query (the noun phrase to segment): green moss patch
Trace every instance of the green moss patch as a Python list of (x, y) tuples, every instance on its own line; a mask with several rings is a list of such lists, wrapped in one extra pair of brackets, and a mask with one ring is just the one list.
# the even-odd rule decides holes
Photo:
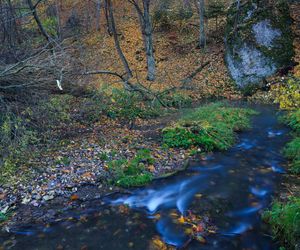
[(154, 164), (154, 160), (151, 155), (151, 151), (147, 149), (141, 149), (136, 153), (135, 157), (131, 160), (121, 159), (112, 161), (108, 163), (108, 167), (113, 177), (113, 183), (118, 186), (125, 187), (125, 188), (132, 187), (142, 186), (147, 184), (152, 181), (153, 175), (148, 171), (147, 171), (146, 167)]
[(257, 113), (253, 110), (249, 109), (229, 107), (221, 103), (200, 107), (189, 113), (172, 126), (168, 127), (163, 130), (163, 140), (166, 145), (170, 147), (175, 147), (190, 148), (194, 146), (199, 147), (205, 151), (220, 150), (227, 150), (235, 141), (235, 132), (250, 128), (250, 116)]

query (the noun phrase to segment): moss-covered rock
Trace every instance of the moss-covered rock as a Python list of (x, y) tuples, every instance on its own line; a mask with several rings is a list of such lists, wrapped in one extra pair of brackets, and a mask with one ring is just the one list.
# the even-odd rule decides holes
[(240, 88), (244, 89), (248, 89), (256, 86), (266, 78), (274, 74), (279, 69), (289, 65), (294, 54), (293, 47), (293, 36), (290, 28), (291, 22), (287, 0), (271, 1), (266, 1), (248, 0), (247, 2), (243, 2), (238, 9), (237, 3), (233, 4), (229, 10), (228, 15), (228, 19), (226, 31), (226, 60), (229, 71), (232, 77)]

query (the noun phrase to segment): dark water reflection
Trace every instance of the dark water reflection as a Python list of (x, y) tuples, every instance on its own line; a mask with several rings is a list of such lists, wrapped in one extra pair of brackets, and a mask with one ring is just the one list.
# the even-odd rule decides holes
[[(154, 182), (150, 187), (135, 190), (132, 195), (127, 195), (106, 199), (107, 208), (95, 209), (82, 219), (60, 223), (44, 228), (31, 227), (26, 230), (21, 230), (9, 235), (3, 236), (2, 241), (6, 240), (6, 244), (12, 244), (11, 249), (55, 249), (60, 246), (64, 249), (125, 249), (149, 249), (149, 243), (152, 237), (159, 234), (166, 243), (179, 247), (186, 242), (188, 238), (185, 234), (183, 228), (172, 220), (171, 212), (186, 215), (190, 210), (197, 214), (209, 218), (218, 228), (217, 233), (208, 236), (207, 243), (203, 245), (198, 242), (194, 241), (189, 244), (189, 249), (278, 249), (267, 232), (268, 228), (262, 222), (260, 218), (261, 211), (270, 205), (272, 197), (275, 193), (280, 180), (280, 174), (285, 172), (283, 165), (285, 161), (280, 154), (281, 149), (288, 139), (288, 130), (277, 122), (275, 109), (268, 107), (259, 107), (260, 114), (253, 119), (253, 129), (240, 134), (238, 143), (229, 151), (216, 153), (191, 163), (189, 170), (181, 174), (168, 179)], [(131, 209), (125, 213), (120, 210), (119, 205), (127, 204)], [(8, 241), (9, 236), (12, 240)]]

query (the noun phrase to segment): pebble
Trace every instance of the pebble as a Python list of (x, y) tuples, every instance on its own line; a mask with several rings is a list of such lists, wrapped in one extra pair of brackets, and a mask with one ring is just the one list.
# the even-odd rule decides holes
[[(20, 203), (25, 204), (29, 204), (35, 207), (39, 207), (59, 196), (69, 199), (72, 194), (78, 191), (79, 186), (90, 184), (95, 184), (100, 190), (104, 190), (105, 184), (110, 174), (106, 167), (108, 161), (120, 159), (124, 157), (131, 159), (136, 153), (135, 149), (131, 148), (119, 148), (125, 144), (119, 145), (114, 145), (115, 141), (111, 139), (112, 143), (100, 146), (96, 144), (83, 142), (81, 145), (73, 143), (72, 147), (77, 147), (72, 149), (67, 147), (57, 152), (53, 155), (44, 156), (38, 163), (41, 167), (39, 171), (32, 170), (32, 179), (25, 182), (18, 180), (13, 184), (7, 184), (0, 187), (0, 194), (2, 195), (0, 201), (0, 211), (4, 214), (16, 204)], [(163, 150), (157, 145), (150, 142), (142, 141), (141, 148), (152, 148), (152, 154), (156, 159), (155, 164), (151, 165), (151, 172), (158, 176), (161, 172), (171, 172), (182, 167), (183, 160), (185, 157), (185, 152), (181, 150), (177, 150), (171, 149), (167, 151)], [(106, 155), (107, 159), (99, 159), (101, 154)], [(114, 187), (109, 186), (108, 192), (114, 191)], [(65, 157), (67, 160), (64, 164)]]
[(45, 195), (44, 197), (43, 195), (43, 200), (46, 201), (48, 201), (54, 199), (54, 195)]

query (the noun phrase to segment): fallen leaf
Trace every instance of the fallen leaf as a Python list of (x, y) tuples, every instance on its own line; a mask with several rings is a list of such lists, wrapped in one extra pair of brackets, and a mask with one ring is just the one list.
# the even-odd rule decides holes
[(75, 201), (79, 199), (79, 196), (75, 194), (71, 195), (70, 199), (73, 201)]

